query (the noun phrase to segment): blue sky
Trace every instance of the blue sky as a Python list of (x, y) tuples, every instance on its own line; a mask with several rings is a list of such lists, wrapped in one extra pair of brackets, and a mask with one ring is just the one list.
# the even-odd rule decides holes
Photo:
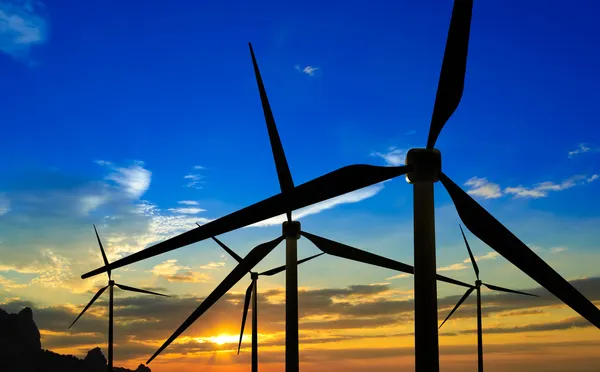
[[(85, 302), (88, 293), (76, 297), (51, 285), (62, 281), (84, 293), (98, 280), (82, 284), (79, 275), (101, 264), (91, 224), (96, 223), (113, 259), (127, 254), (277, 193), (278, 185), (247, 43), (253, 44), (295, 183), (299, 184), (340, 167), (357, 163), (384, 165), (402, 164), (406, 149), (425, 145), (453, 2), (437, 0), (373, 3), (353, 1), (340, 5), (328, 2), (162, 2), (58, 1), (48, 2), (0, 0), (0, 159), (0, 279), (0, 296), (19, 296), (42, 303)], [(600, 45), (599, 6), (595, 1), (531, 1), (475, 2), (465, 90), (460, 106), (436, 142), (443, 155), (443, 170), (526, 243), (537, 246), (539, 254), (567, 278), (599, 275), (597, 232), (600, 227), (600, 132), (597, 104), (600, 100), (600, 55), (593, 46)], [(300, 219), (307, 230), (412, 264), (412, 191), (402, 178), (349, 195)], [(234, 266), (210, 240), (136, 265), (128, 271), (134, 284), (166, 286), (175, 293), (206, 293)], [(438, 266), (457, 279), (471, 280), (472, 272), (459, 265), (467, 258), (458, 228), (458, 218), (442, 185), (436, 185)], [(340, 271), (326, 281), (319, 275), (337, 260), (326, 258), (307, 265), (300, 284), (311, 287), (377, 283), (395, 274), (339, 262)], [(278, 234), (279, 224), (269, 227), (252, 227), (221, 237), (242, 255), (253, 246)], [(504, 284), (530, 288), (535, 283), (500, 259), (486, 256), (490, 279), (501, 279), (512, 269)], [(284, 261), (281, 248), (260, 265), (266, 269)], [(469, 235), (477, 257), (492, 251)], [(172, 282), (165, 278), (174, 273), (190, 273), (189, 281)], [(316, 253), (315, 248), (302, 241), (301, 257)], [(409, 289), (411, 280), (390, 280), (391, 285)], [(283, 285), (283, 277), (266, 280), (264, 286)], [(456, 293), (454, 288), (440, 287), (440, 293)]]
[[(84, 197), (95, 182), (106, 182), (116, 189), (134, 187), (118, 203), (146, 200), (167, 213), (183, 200), (195, 200), (203, 218), (214, 218), (277, 192), (278, 187), (246, 42), (253, 42), (296, 184), (350, 163), (386, 164), (401, 161), (405, 150), (425, 143), (452, 2), (435, 1), (371, 6), (357, 2), (342, 8), (311, 3), (291, 4), (229, 2), (218, 5), (175, 3), (168, 7), (158, 3), (148, 3), (143, 8), (108, 2), (51, 3), (3, 1), (1, 10), (6, 30), (1, 40), (2, 111), (5, 133), (2, 143), (2, 187), (13, 214), (27, 209), (9, 195), (75, 189)], [(596, 112), (599, 55), (589, 47), (599, 41), (591, 14), (558, 3), (512, 2), (502, 5), (475, 3), (465, 94), (460, 107), (443, 132), (437, 146), (444, 153), (444, 169), (461, 184), (477, 176), (467, 187), (484, 186), (480, 193), (491, 206), (522, 208), (575, 217), (597, 217), (592, 207), (600, 183), (592, 182), (597, 171), (599, 137)], [(334, 219), (354, 212), (405, 220), (411, 216), (410, 187), (395, 179), (376, 197), (328, 212)], [(99, 223), (104, 203), (93, 199), (86, 221)], [(545, 191), (530, 191), (542, 182), (552, 182)], [(449, 201), (443, 190), (436, 199), (441, 205)], [(562, 27), (554, 26), (561, 17), (571, 20)], [(361, 232), (372, 227), (362, 223)]]

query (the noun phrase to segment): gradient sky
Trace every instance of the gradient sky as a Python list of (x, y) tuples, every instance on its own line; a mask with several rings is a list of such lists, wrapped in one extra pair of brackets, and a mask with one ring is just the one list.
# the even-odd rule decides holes
[[(106, 349), (107, 299), (103, 297), (69, 332), (67, 328), (107, 277), (99, 276), (83, 281), (79, 275), (103, 264), (91, 225), (96, 225), (112, 261), (279, 192), (278, 184), (247, 44), (252, 41), (296, 185), (348, 164), (402, 165), (407, 149), (425, 145), (453, 1), (447, 0), (359, 2), (265, 2), (247, 1), (143, 3), (108, 1), (0, 1), (0, 307), (13, 312), (31, 306), (46, 349), (82, 356), (95, 345)], [(465, 91), (461, 104), (438, 139), (444, 171), (592, 301), (600, 305), (600, 168), (599, 89), (600, 4), (595, 1), (509, 1), (475, 1)], [(412, 279), (397, 273), (323, 256), (299, 268), (302, 370), (389, 371), (413, 367)], [(591, 371), (599, 365), (600, 332), (467, 232), (485, 282), (541, 294), (539, 300), (484, 291), (484, 350), (487, 371)], [(165, 299), (115, 293), (115, 364), (133, 367), (146, 361), (236, 264), (213, 241), (205, 241), (114, 271), (116, 282), (166, 292), (174, 297)], [(295, 213), (305, 230), (412, 265), (412, 191), (403, 178), (366, 188)], [(248, 371), (249, 337), (238, 357), (235, 352), (247, 276), (149, 366), (155, 371)], [(284, 274), (259, 280), (259, 330), (261, 371), (282, 371), (284, 316)], [(442, 185), (436, 185), (437, 271), (468, 283), (475, 280), (460, 233), (457, 213)], [(442, 372), (476, 367), (474, 295), (440, 331)], [(280, 234), (281, 217), (219, 237), (240, 255)], [(463, 293), (462, 289), (441, 283), (438, 287), (441, 321)], [(256, 268), (263, 271), (284, 263), (283, 243)], [(300, 258), (319, 251), (301, 238)]]

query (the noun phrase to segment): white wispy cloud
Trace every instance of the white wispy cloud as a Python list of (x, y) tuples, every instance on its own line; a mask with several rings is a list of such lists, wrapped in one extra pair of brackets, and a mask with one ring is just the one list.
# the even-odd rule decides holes
[(437, 269), (438, 272), (447, 271), (453, 271), (466, 269), (469, 266), (467, 266), (463, 263), (457, 263), (443, 267)]
[(583, 143), (581, 143), (573, 150), (568, 152), (568, 158), (572, 158), (578, 155), (590, 152), (595, 152), (600, 151), (600, 148), (593, 147), (587, 144)]
[(5, 193), (0, 193), (0, 216), (1, 216), (7, 213), (11, 210), (10, 207), (10, 201), (6, 195)]
[(178, 201), (179, 204), (188, 205), (196, 205), (200, 204), (196, 201), (188, 200), (181, 200), (183, 201)]
[(198, 213), (206, 211), (205, 209), (193, 207), (188, 207), (184, 208), (170, 208), (168, 209), (170, 212), (182, 214), (198, 214)]
[(376, 156), (382, 158), (388, 166), (397, 166), (404, 165), (406, 156), (408, 149), (401, 149), (393, 146), (388, 148), (386, 152), (371, 152), (370, 156)]
[[(472, 265), (471, 262), (470, 257), (466, 257), (462, 262), (453, 264), (443, 267), (437, 269), (437, 271), (454, 271), (466, 269)], [(498, 252), (493, 251), (481, 256), (473, 256), (478, 264), (481, 261), (490, 260), (494, 259), (500, 256)]]
[(505, 187), (503, 190), (498, 183), (489, 182), (486, 178), (473, 177), (463, 184), (470, 187), (466, 192), (472, 195), (482, 197), (488, 199), (499, 198), (505, 195), (511, 195), (516, 198), (540, 198), (547, 197), (550, 192), (555, 192), (565, 190), (579, 185), (583, 185), (591, 183), (600, 177), (596, 174), (590, 176), (582, 175), (577, 175), (570, 177), (559, 183), (548, 181), (535, 184), (531, 187), (527, 187), (522, 185)]
[[(374, 196), (384, 188), (384, 182), (374, 185), (339, 196), (298, 210), (291, 213), (295, 221), (307, 216), (317, 214), (325, 210), (330, 209), (338, 205), (359, 202)], [(286, 215), (284, 214), (247, 226), (250, 227), (257, 227), (279, 225), (287, 220)]]
[(525, 187), (521, 185), (514, 187), (508, 187), (504, 189), (505, 194), (510, 194), (518, 198), (538, 198), (547, 197), (549, 192), (555, 192), (568, 189), (578, 185), (583, 185), (592, 182), (599, 177), (595, 174), (591, 176), (577, 175), (573, 176), (559, 183), (549, 182), (550, 181), (538, 183), (530, 187)]
[(497, 184), (489, 182), (486, 178), (473, 177), (466, 181), (464, 185), (471, 188), (466, 192), (475, 196), (479, 196), (488, 199), (498, 198), (502, 196), (502, 192), (500, 186)]
[(35, 276), (26, 284), (19, 284), (5, 278), (5, 281), (0, 280), (0, 284), (3, 284), (7, 288), (23, 288), (32, 285), (38, 285), (45, 288), (58, 288), (62, 286), (65, 281), (72, 277), (71, 267), (71, 263), (69, 259), (55, 252), (49, 248), (41, 248), (39, 252), (39, 259), (36, 260), (26, 265), (21, 266), (0, 264), (0, 272), (13, 272), (21, 274), (32, 274)]
[(15, 289), (20, 289), (25, 288), (29, 285), (28, 284), (22, 283), (18, 283), (15, 281), (7, 278), (1, 275), (0, 276), (0, 285), (4, 290), (9, 292)]
[(0, 2), (0, 50), (14, 58), (19, 59), (26, 59), (29, 55), (30, 48), (34, 45), (41, 44), (45, 42), (47, 38), (47, 20), (40, 14), (39, 9), (43, 6), (42, 2), (30, 0), (5, 0)]
[(129, 167), (111, 167), (115, 171), (105, 178), (115, 182), (133, 198), (138, 199), (146, 192), (150, 185), (152, 173), (143, 167), (144, 163), (141, 161), (136, 161), (134, 165)]
[[(201, 189), (204, 187), (202, 185), (206, 183), (204, 180), (203, 182), (204, 176), (198, 173), (194, 172), (195, 173), (190, 173), (186, 175), (183, 177), (186, 182), (184, 185), (184, 187), (199, 189)], [(205, 170), (205, 166), (197, 165), (192, 168), (195, 170)]]
[(308, 65), (302, 68), (300, 65), (295, 65), (295, 69), (306, 74), (310, 76), (314, 76), (315, 71), (319, 70), (319, 68), (312, 66)]
[(201, 269), (210, 270), (214, 270), (222, 268), (226, 264), (227, 258), (226, 256), (222, 254), (220, 257), (221, 260), (218, 262), (209, 262), (208, 264), (202, 265), (200, 267)]
[[(477, 262), (484, 260), (488, 260), (497, 258), (499, 255), (499, 253), (494, 251), (491, 251), (484, 255), (480, 256), (474, 256), (474, 257)], [(470, 263), (470, 257), (467, 257), (464, 261), (463, 259), (463, 263)]]
[(191, 188), (202, 189), (203, 188), (202, 184), (206, 182), (201, 180), (205, 177), (201, 176), (203, 175), (193, 174), (189, 174), (183, 177), (187, 182), (184, 186), (187, 187)]
[(72, 277), (71, 267), (71, 263), (69, 259), (54, 252), (50, 249), (44, 249), (42, 252), (43, 258), (49, 262), (49, 263), (45, 269), (39, 273), (38, 277), (33, 279), (31, 282), (32, 286), (36, 284), (42, 287), (51, 288), (60, 288), (65, 281)]
[(176, 259), (170, 259), (153, 267), (150, 271), (153, 275), (163, 278), (171, 282), (189, 282), (200, 283), (208, 281), (210, 278), (205, 274), (192, 271), (190, 267), (178, 265)]
[(102, 183), (97, 181), (84, 186), (77, 190), (73, 190), (68, 193), (62, 193), (59, 191), (55, 191), (34, 196), (27, 197), (30, 201), (37, 200), (37, 202), (47, 203), (53, 201), (63, 200), (63, 203), (68, 204), (67, 199), (77, 198), (77, 204), (78, 212), (84, 215), (88, 215), (100, 207), (110, 203), (115, 204), (121, 204), (139, 200), (140, 198), (150, 187), (152, 172), (144, 168), (144, 163), (140, 161), (135, 162), (129, 166), (117, 166), (110, 162), (105, 160), (97, 160), (95, 163), (109, 170)]
[[(141, 201), (132, 207), (128, 214), (124, 211), (124, 218), (119, 220), (127, 220), (129, 228), (126, 233), (121, 230), (115, 231), (110, 231), (104, 234), (105, 247), (110, 260), (119, 259), (129, 254), (134, 253), (160, 241), (162, 241), (197, 227), (196, 223), (203, 224), (210, 222), (211, 219), (183, 213), (177, 210), (166, 213), (154, 204), (147, 201)], [(105, 223), (109, 226), (113, 223), (111, 219), (105, 219)]]
[(83, 195), (79, 200), (82, 213), (86, 215), (95, 210), (104, 203), (108, 201), (108, 195), (104, 194), (99, 195)]
[(406, 273), (403, 273), (396, 275), (385, 279), (388, 280), (392, 280), (397, 279), (406, 278), (412, 275), (407, 273)]

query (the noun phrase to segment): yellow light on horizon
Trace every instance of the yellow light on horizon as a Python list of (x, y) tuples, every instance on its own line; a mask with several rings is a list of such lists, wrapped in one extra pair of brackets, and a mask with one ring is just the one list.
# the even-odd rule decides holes
[(239, 340), (239, 336), (233, 335), (224, 334), (220, 334), (220, 335), (213, 337), (209, 337), (207, 340), (218, 345), (222, 345), (228, 343), (237, 343)]

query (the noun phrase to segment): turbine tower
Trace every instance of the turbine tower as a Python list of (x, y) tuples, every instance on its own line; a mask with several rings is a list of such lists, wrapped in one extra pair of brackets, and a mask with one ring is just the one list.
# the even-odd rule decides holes
[[(286, 270), (286, 265), (283, 265), (276, 268), (259, 273), (250, 271), (251, 277), (251, 284), (247, 289), (245, 294), (244, 307), (242, 318), (241, 329), (238, 350), (238, 356), (240, 351), (250, 300), (252, 297), (252, 357), (251, 362), (252, 368), (252, 372), (258, 372), (258, 303), (258, 280), (260, 276), (272, 276)], [(215, 237), (212, 239), (219, 245), (233, 258), (240, 264), (243, 259), (223, 243)], [(313, 259), (326, 253), (320, 253), (301, 260), (297, 262), (298, 265)]]
[[(146, 363), (147, 365), (155, 358), (201, 316), (212, 306), (246, 274), (259, 262), (271, 252), (283, 239), (284, 239), (283, 235), (273, 240), (261, 244), (251, 250), (246, 257), (242, 259), (232, 271), (182, 324), (163, 344)], [(409, 265), (337, 242), (305, 232), (301, 233), (304, 236), (323, 252), (330, 255), (355, 261), (383, 268), (387, 268), (393, 270), (405, 273), (414, 274), (414, 268)], [(440, 275), (436, 275), (437, 280), (469, 288), (473, 286), (466, 283)]]
[[(112, 372), (113, 370), (113, 294), (113, 289), (115, 285), (119, 288), (126, 291), (156, 295), (161, 296), (168, 297), (170, 296), (158, 293), (132, 287), (121, 284), (117, 284), (114, 280), (111, 279), (111, 271), (107, 269), (108, 281), (108, 285), (99, 289), (97, 293), (92, 298), (79, 315), (68, 328), (70, 329), (86, 311), (103, 293), (109, 287), (109, 318), (108, 341), (107, 371)], [(108, 266), (109, 264), (95, 225), (94, 228), (97, 239), (105, 265)]]
[(479, 270), (474, 256), (471, 250), (461, 225), (459, 226), (475, 272), (476, 278), (475, 285), (468, 289), (439, 327), (438, 329), (442, 327), (443, 325), (452, 315), (469, 296), (475, 289), (477, 292), (477, 327), (478, 349), (478, 372), (483, 372), (483, 354), (482, 331), (481, 299), (481, 285), (485, 286), (491, 290), (524, 295), (538, 297), (540, 297), (536, 295), (505, 288), (482, 282), (479, 277)]
[[(414, 258), (415, 346), (415, 365), (417, 372), (431, 372), (439, 370), (439, 361), (435, 248), (434, 183), (440, 181), (450, 196), (464, 225), (477, 237), (596, 327), (600, 329), (600, 310), (518, 238), (481, 206), (442, 171), (441, 153), (434, 146), (444, 126), (459, 105), (463, 93), (469, 40), (473, 0), (455, 0), (443, 59), (426, 148), (411, 149), (407, 154), (405, 166), (387, 167), (364, 165), (349, 165), (289, 189), (271, 197), (121, 259), (105, 267), (98, 268), (81, 276), (86, 278), (152, 257), (283, 214), (402, 175), (413, 185)], [(275, 240), (258, 247), (248, 255), (245, 273), (279, 243)], [(286, 372), (297, 372), (297, 363), (287, 349), (297, 350), (297, 345), (286, 345)], [(285, 285), (291, 296), (285, 306), (290, 309), (294, 289)], [(281, 241), (288, 236), (296, 236), (285, 230), (286, 235), (277, 239)], [(290, 264), (290, 284), (294, 274)], [(297, 335), (285, 335), (288, 341)], [(294, 255), (290, 241), (290, 258)]]

